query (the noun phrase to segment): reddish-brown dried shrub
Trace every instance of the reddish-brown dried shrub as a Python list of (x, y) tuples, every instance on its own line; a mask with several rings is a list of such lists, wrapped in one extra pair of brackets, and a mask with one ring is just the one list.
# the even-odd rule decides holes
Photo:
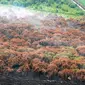
[(77, 71), (75, 77), (76, 75), (76, 78), (80, 80), (85, 81), (85, 69), (81, 69)]
[(79, 54), (83, 56), (85, 56), (85, 46), (78, 46), (76, 49)]
[(72, 78), (74, 73), (73, 70), (69, 69), (65, 69), (63, 70), (58, 72), (58, 75), (64, 79), (69, 79), (69, 77)]
[(50, 76), (55, 75), (58, 73), (58, 68), (56, 64), (49, 64), (47, 68), (48, 77), (52, 77)]

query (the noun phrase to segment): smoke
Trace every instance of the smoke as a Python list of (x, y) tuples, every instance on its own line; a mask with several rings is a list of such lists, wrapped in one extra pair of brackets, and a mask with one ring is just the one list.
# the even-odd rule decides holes
[(32, 10), (21, 7), (11, 6), (12, 7), (0, 6), (0, 17), (4, 17), (4, 16), (8, 18), (8, 19), (12, 19), (10, 18), (14, 19), (15, 16), (17, 19), (29, 17), (35, 17), (39, 19), (44, 19), (45, 17), (46, 16), (41, 13), (40, 15), (38, 12), (32, 11)]
[[(10, 6), (5, 6), (1, 5), (0, 8), (0, 22), (2, 22), (2, 21), (6, 23), (8, 22), (9, 23), (21, 23), (25, 22), (30, 24), (39, 29), (40, 28), (50, 28), (48, 27), (53, 28), (53, 24), (54, 26), (55, 28), (56, 25), (53, 21), (55, 20), (51, 20), (55, 18), (54, 14), (53, 16), (49, 15), (51, 14), (46, 12), (41, 12), (29, 9), (24, 8), (24, 7)], [(52, 26), (49, 25), (51, 25), (52, 23)]]
[(24, 8), (24, 7), (10, 6), (2, 6), (4, 5), (0, 6), (0, 22), (5, 23), (25, 23), (25, 22), (32, 25), (36, 28), (40, 28), (42, 25), (42, 20), (44, 20), (47, 15), (47, 13), (38, 12), (33, 10)]

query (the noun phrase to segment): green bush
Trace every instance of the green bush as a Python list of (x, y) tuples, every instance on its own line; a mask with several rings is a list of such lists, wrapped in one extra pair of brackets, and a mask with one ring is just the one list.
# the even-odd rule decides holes
[(28, 7), (29, 8), (30, 7), (37, 10), (50, 12), (54, 13), (58, 13), (59, 15), (62, 14), (70, 16), (81, 16), (85, 14), (85, 12), (81, 10), (81, 9), (76, 6), (78, 5), (76, 5), (70, 0), (0, 0), (0, 3), (3, 4), (9, 4), (17, 6)]

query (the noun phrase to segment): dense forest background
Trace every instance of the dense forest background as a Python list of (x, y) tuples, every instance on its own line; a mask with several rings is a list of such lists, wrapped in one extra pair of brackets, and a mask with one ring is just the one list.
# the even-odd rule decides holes
[(27, 7), (28, 8), (29, 7), (37, 10), (51, 12), (55, 13), (59, 13), (67, 15), (76, 16), (85, 15), (85, 12), (78, 8), (77, 5), (76, 5), (70, 0), (0, 0), (0, 4), (7, 4), (11, 5), (9, 4), (16, 6)]

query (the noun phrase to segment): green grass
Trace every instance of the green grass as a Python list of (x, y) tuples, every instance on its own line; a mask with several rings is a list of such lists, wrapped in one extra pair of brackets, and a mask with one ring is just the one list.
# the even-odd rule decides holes
[(69, 17), (78, 18), (82, 16), (85, 16), (85, 12), (78, 8), (77, 6), (74, 8), (69, 7), (67, 4), (63, 4), (59, 7), (57, 8), (55, 7), (59, 5), (57, 4), (50, 6), (46, 6), (45, 4), (41, 4), (37, 6), (38, 5), (34, 4), (29, 7), (35, 10), (41, 11), (44, 12), (42, 11), (47, 12), (56, 13), (57, 14), (65, 17), (66, 18), (71, 18)]
[(85, 0), (77, 0), (84, 6), (85, 6)]

